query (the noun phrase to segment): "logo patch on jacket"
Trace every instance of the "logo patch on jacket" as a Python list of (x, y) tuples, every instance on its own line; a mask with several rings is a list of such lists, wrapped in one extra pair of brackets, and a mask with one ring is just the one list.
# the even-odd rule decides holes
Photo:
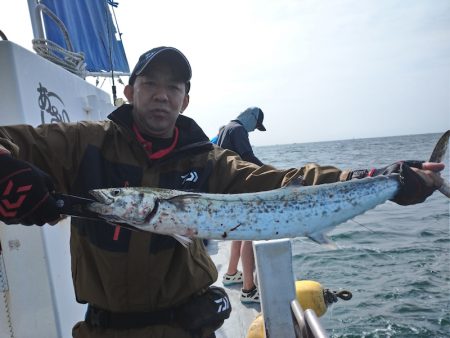
[(208, 168), (188, 167), (183, 170), (177, 171), (169, 171), (160, 173), (159, 187), (163, 188), (187, 191), (204, 192), (208, 191), (208, 179), (210, 172)]
[(198, 175), (196, 171), (191, 171), (186, 174), (181, 176), (182, 181), (182, 185), (185, 185), (187, 181), (188, 182), (192, 182), (194, 183), (198, 181)]

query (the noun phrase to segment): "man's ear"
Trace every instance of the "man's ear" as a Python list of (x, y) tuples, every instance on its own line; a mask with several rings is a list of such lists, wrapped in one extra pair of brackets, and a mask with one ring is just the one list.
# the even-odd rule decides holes
[(189, 96), (187, 93), (184, 98), (182, 107), (181, 112), (182, 113), (184, 112), (187, 107), (189, 103)]
[(132, 104), (133, 100), (134, 89), (132, 85), (127, 84), (124, 89), (124, 94), (130, 104), (131, 102)]

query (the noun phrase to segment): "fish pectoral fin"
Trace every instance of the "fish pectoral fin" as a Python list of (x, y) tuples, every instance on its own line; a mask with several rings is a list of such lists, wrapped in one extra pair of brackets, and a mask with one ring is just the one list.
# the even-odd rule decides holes
[(192, 239), (188, 238), (188, 237), (177, 234), (172, 234), (172, 237), (176, 239), (179, 242), (186, 248), (188, 247), (188, 245), (192, 243)]
[(307, 237), (313, 241), (321, 245), (324, 245), (330, 248), (331, 249), (336, 249), (337, 247), (327, 236), (320, 232), (319, 232), (308, 235)]
[(299, 188), (297, 187), (304, 186), (304, 184), (303, 177), (301, 176), (294, 179), (286, 185), (281, 188), (282, 189)]

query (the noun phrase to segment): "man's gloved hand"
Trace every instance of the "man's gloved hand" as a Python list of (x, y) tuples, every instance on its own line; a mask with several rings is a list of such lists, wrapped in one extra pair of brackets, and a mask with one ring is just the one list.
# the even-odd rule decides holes
[(408, 161), (400, 161), (380, 169), (362, 170), (356, 170), (351, 172), (348, 179), (378, 176), (380, 175), (399, 174), (400, 190), (396, 196), (391, 200), (400, 205), (410, 205), (423, 202), (428, 197), (436, 190), (436, 187), (427, 185), (424, 179), (411, 168), (415, 168), (422, 169), (423, 161), (417, 161), (412, 160)]
[(49, 192), (55, 190), (51, 179), (47, 174), (28, 163), (14, 158), (6, 154), (1, 154), (0, 159), (0, 221), (9, 224), (20, 223), (26, 225), (42, 225), (48, 222), (54, 221), (59, 218), (59, 213), (54, 200)]

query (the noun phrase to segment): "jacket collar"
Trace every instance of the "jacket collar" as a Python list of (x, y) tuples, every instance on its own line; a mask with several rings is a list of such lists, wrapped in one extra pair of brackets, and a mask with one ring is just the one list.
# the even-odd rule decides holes
[[(195, 143), (204, 142), (209, 142), (209, 139), (197, 123), (192, 119), (188, 117), (183, 115), (179, 115), (176, 124), (179, 130), (179, 140), (176, 148)], [(125, 128), (134, 135), (132, 128), (133, 123), (132, 112), (132, 105), (128, 104), (124, 104), (118, 108), (108, 115), (108, 118), (114, 122)]]

